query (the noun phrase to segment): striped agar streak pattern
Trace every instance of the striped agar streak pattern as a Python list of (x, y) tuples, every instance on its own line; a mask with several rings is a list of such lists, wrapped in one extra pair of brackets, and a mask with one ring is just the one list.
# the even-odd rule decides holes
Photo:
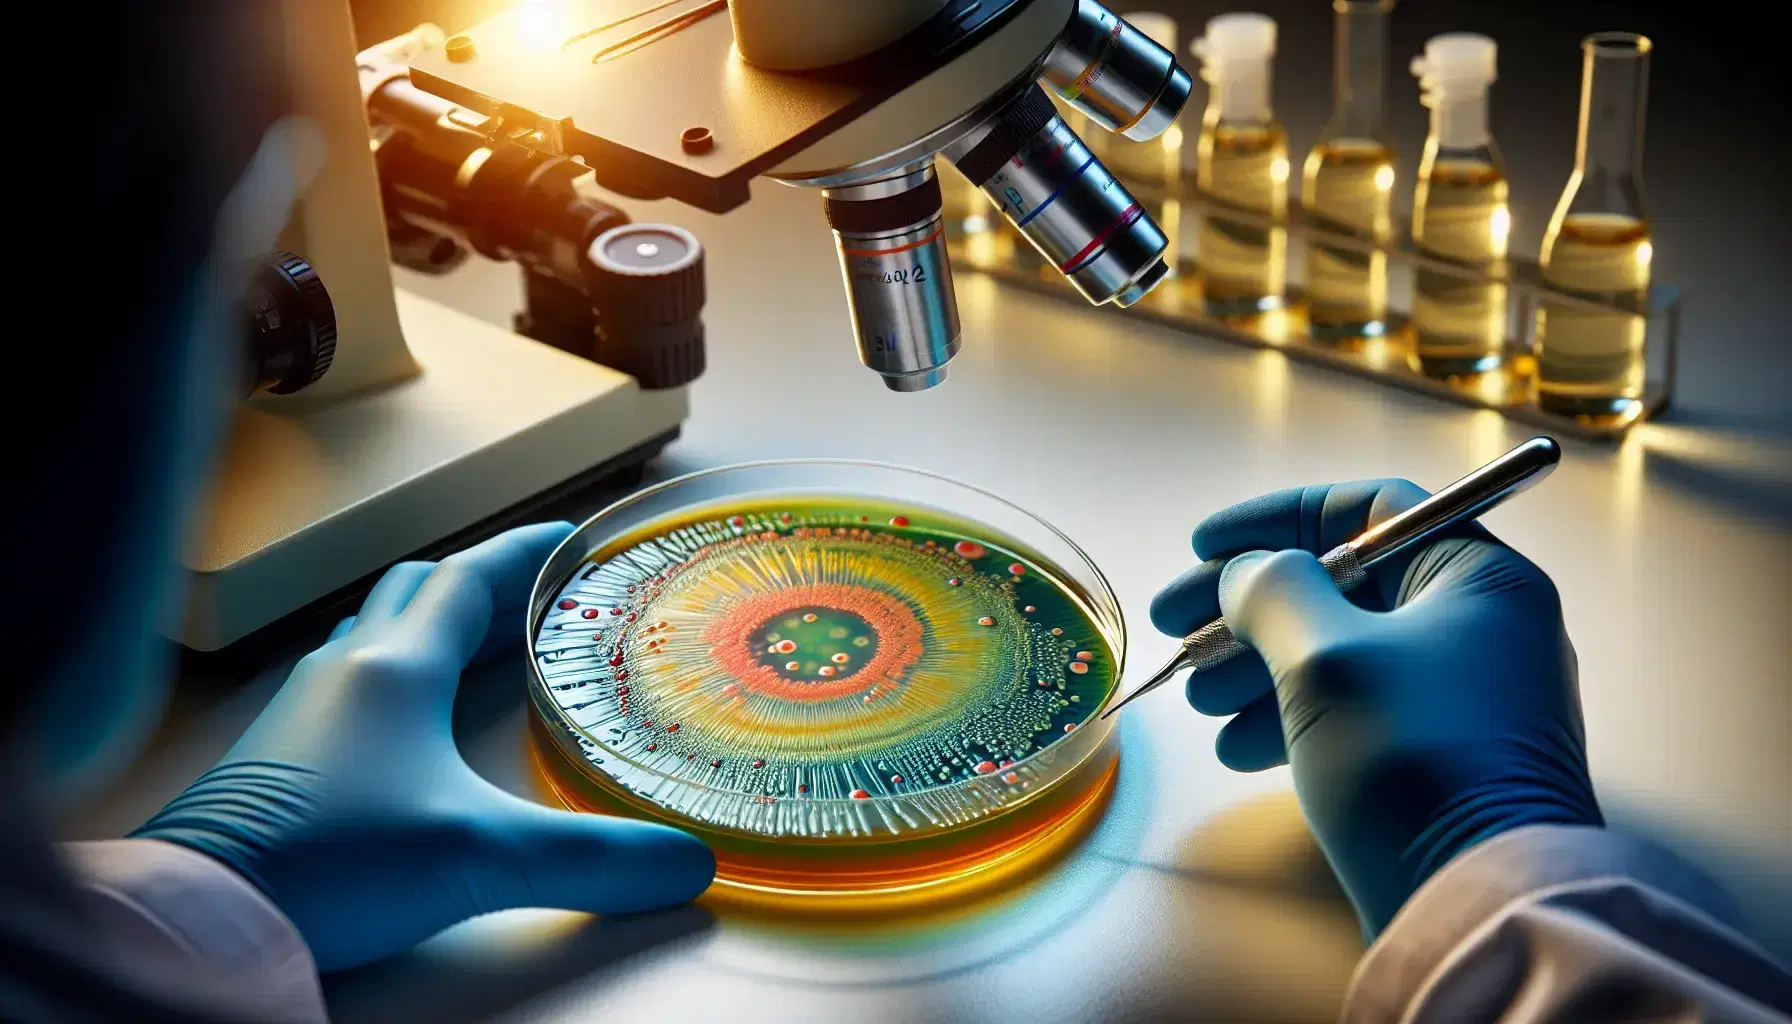
[[(1066, 644), (1017, 613), (1007, 571), (978, 575), (965, 559), (857, 526), (819, 525), (819, 517), (734, 517), (679, 527), (577, 573), (551, 604), (536, 645), (537, 664), (554, 700), (585, 735), (578, 739), (586, 760), (619, 786), (667, 809), (716, 825), (772, 835), (854, 835), (945, 827), (978, 819), (1025, 795), (1035, 774), (1030, 766), (1009, 767), (1035, 749), (1032, 735), (1051, 726), (1047, 703), (1064, 707)], [(718, 671), (701, 622), (755, 595), (815, 579), (899, 589), (931, 631), (923, 663), (903, 679), (900, 714), (884, 715), (858, 701), (844, 702), (859, 718), (843, 717), (840, 708), (724, 691), (736, 681)], [(963, 732), (961, 752), (938, 741), (964, 718), (964, 679), (989, 674), (990, 664), (1012, 668), (975, 696), (1007, 727), (978, 739), (996, 771)], [(942, 597), (948, 612), (929, 616), (921, 606)], [(737, 722), (716, 712), (731, 701)], [(1011, 556), (995, 552), (989, 561), (1006, 566)], [(853, 799), (897, 795), (901, 801)], [(1000, 620), (1000, 630), (975, 623)]]
[[(823, 704), (779, 701), (759, 694), (735, 694), (746, 713), (716, 721), (718, 697), (737, 681), (715, 664), (711, 637), (701, 628), (717, 609), (800, 582), (822, 579), (866, 587), (877, 574), (890, 575), (891, 566), (885, 560), (866, 557), (856, 544), (844, 548), (778, 544), (747, 546), (671, 604), (653, 614), (665, 616), (675, 629), (652, 656), (668, 664), (671, 698), (658, 713), (676, 720), (705, 719), (714, 729), (721, 749), (740, 749), (761, 740), (769, 757), (810, 757), (895, 742), (900, 733), (946, 724), (963, 692), (959, 681), (976, 673), (979, 662), (991, 655), (989, 632), (974, 626), (980, 612), (970, 587), (934, 588), (957, 599), (960, 606), (928, 617), (929, 653), (908, 677), (897, 723), (852, 701)], [(848, 761), (834, 780), (848, 795), (857, 788), (872, 791), (877, 765)], [(924, 582), (898, 576), (883, 585), (918, 587)]]

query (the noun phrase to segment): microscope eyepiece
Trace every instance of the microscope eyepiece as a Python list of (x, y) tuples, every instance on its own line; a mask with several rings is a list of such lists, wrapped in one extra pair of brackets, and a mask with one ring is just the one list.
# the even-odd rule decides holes
[(1140, 142), (1157, 137), (1175, 120), (1189, 96), (1193, 83), (1169, 50), (1094, 0), (1079, 0), (1072, 21), (1048, 55), (1041, 77), (1062, 97), (1107, 130)]
[(290, 252), (274, 251), (257, 257), (250, 281), (241, 302), (247, 366), (248, 394), (261, 391), (282, 395), (296, 392), (320, 380), (332, 365), (338, 331), (333, 305), (318, 272), (304, 259)]
[(1066, 125), (1042, 89), (1034, 84), (994, 117), (986, 127), (960, 141), (955, 166), (990, 199), (1028, 240), (1093, 303), (1113, 301), (1122, 306), (1132, 305), (1168, 274), (1162, 256), (1168, 240), (1139, 204)]
[(929, 389), (945, 380), (946, 364), (960, 349), (960, 327), (945, 240), (940, 189), (931, 158), (901, 167), (883, 178), (824, 191), (824, 207), (835, 237), (862, 363), (880, 374), (891, 391), (910, 392)]

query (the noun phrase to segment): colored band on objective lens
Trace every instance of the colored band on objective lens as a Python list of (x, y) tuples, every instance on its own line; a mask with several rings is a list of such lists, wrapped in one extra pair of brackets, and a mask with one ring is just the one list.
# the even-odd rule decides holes
[(1111, 53), (1118, 45), (1122, 30), (1122, 23), (1117, 19), (1109, 36), (1087, 66), (1067, 88), (1059, 93), (1067, 100), (1074, 101), (1099, 71)]
[(1023, 228), (1047, 208), (1062, 194), (1064, 190), (1075, 184), (1095, 161), (1095, 157), (1091, 154), (1073, 173), (1071, 177), (1062, 185), (1051, 193), (1037, 206), (1024, 217), (1015, 222), (1017, 228)]
[(943, 223), (924, 238), (892, 248), (872, 250), (840, 249), (841, 254), (851, 256), (876, 256), (896, 254), (917, 248), (928, 244), (939, 238), (943, 233), (944, 228)]
[(1070, 274), (1080, 270), (1095, 258), (1113, 236), (1129, 227), (1143, 216), (1144, 210), (1135, 202), (1123, 211), (1119, 216), (1097, 235), (1079, 252), (1059, 268), (1061, 273)]

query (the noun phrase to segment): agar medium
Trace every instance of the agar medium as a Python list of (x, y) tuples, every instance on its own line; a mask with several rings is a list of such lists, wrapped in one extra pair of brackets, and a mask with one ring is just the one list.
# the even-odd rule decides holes
[(748, 464), (696, 473), (642, 491), (590, 519), (555, 553), (536, 584), (529, 622), (533, 732), (541, 778), (568, 808), (661, 820), (698, 834), (718, 855), (718, 891), (751, 901), (852, 907), (943, 898), (1034, 867), (1077, 838), (1100, 812), (1118, 764), (1114, 723), (1096, 718), (1119, 679), (1126, 638), (1116, 600), (1098, 570), (1068, 538), (1031, 514), (980, 490), (923, 472), (869, 463), (819, 460)]

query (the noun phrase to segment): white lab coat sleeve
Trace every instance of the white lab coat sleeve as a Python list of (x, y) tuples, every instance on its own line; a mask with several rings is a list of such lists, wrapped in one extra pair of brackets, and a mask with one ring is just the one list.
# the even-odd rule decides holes
[(1514, 1024), (1610, 1020), (1776, 1022), (1792, 1021), (1792, 975), (1723, 919), (1731, 915), (1729, 899), (1702, 874), (1659, 847), (1603, 828), (1531, 825), (1496, 837), (1455, 858), (1415, 893), (1357, 966), (1342, 1017), (1347, 1024), (1487, 1021)]
[(190, 978), (204, 988), (207, 978), (216, 979), (279, 1019), (328, 1024), (318, 974), (308, 947), (292, 922), (262, 893), (236, 873), (207, 856), (178, 845), (152, 838), (60, 843), (59, 852), (98, 932), (119, 957)]

